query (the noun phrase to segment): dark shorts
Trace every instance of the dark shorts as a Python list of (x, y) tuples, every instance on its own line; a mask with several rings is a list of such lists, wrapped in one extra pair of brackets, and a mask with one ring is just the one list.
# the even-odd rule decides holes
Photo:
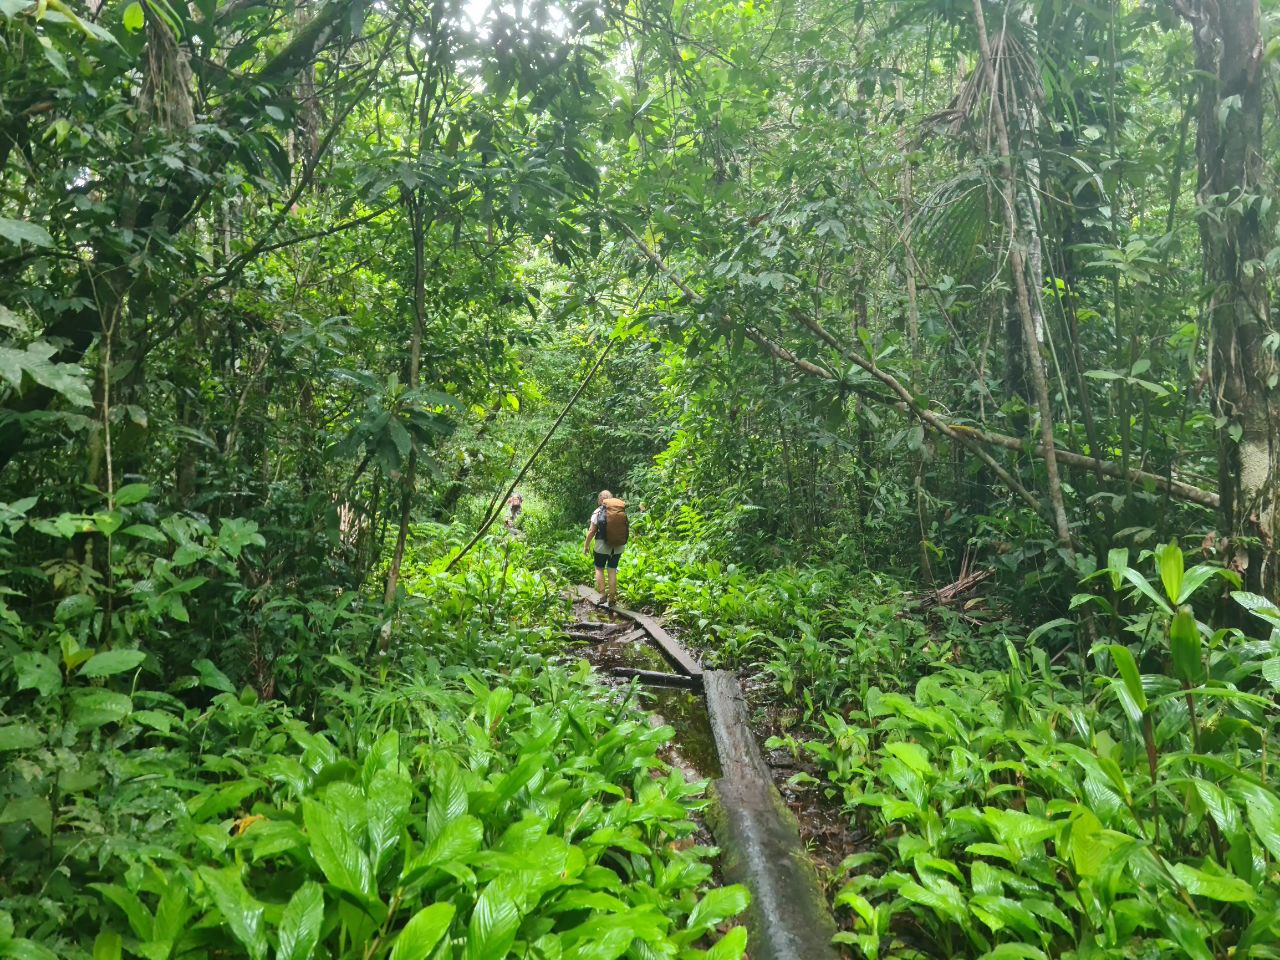
[(596, 569), (617, 569), (622, 552), (620, 548), (609, 554), (598, 551), (593, 551), (594, 565)]

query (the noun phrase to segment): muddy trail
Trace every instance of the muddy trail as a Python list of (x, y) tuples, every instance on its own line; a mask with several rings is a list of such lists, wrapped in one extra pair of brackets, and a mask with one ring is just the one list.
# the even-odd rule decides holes
[(722, 851), (721, 868), (726, 881), (744, 883), (753, 895), (747, 920), (753, 946), (751, 957), (761, 960), (819, 960), (840, 955), (829, 939), (835, 930), (823, 881), (835, 874), (844, 858), (858, 849), (847, 819), (816, 785), (794, 786), (789, 782), (798, 773), (817, 773), (799, 765), (787, 750), (761, 750), (776, 720), (758, 685), (744, 689), (732, 673), (704, 670), (675, 634), (658, 619), (639, 612), (598, 607), (593, 590), (580, 589), (573, 602), (574, 620), (566, 629), (575, 654), (590, 661), (601, 684), (616, 689), (619, 698), (637, 697), (656, 725), (670, 725), (675, 732), (664, 757), (691, 778), (710, 780), (712, 801), (703, 829)]

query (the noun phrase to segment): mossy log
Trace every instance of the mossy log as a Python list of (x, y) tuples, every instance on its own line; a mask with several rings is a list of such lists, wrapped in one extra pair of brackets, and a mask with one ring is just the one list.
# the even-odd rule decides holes
[(714, 801), (708, 815), (709, 825), (722, 852), (722, 868), (727, 880), (746, 885), (752, 896), (747, 918), (751, 960), (837, 960), (839, 955), (831, 940), (837, 929), (813, 864), (804, 850), (796, 821), (777, 790), (749, 726), (746, 705), (737, 679), (728, 671), (706, 671), (703, 676), (707, 707), (724, 775), (713, 783)]

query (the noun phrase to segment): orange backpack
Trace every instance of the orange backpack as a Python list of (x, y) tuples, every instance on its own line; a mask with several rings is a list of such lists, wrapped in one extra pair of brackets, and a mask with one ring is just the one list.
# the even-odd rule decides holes
[(625, 502), (617, 498), (608, 498), (602, 504), (604, 510), (603, 525), (599, 533), (600, 538), (611, 547), (620, 547), (626, 544), (628, 537), (628, 521)]

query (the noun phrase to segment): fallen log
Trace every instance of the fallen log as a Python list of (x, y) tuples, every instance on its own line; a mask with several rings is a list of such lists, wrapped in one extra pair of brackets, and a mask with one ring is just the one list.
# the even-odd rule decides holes
[(666, 673), (625, 667), (612, 667), (609, 671), (613, 676), (636, 679), (643, 683), (659, 686), (698, 690), (702, 690), (702, 681), (700, 677), (689, 676), (681, 674)]
[(605, 642), (613, 638), (607, 634), (596, 632), (576, 630), (571, 628), (566, 628), (560, 631), (570, 638), (576, 640), (591, 644), (597, 644)]
[(607, 631), (617, 629), (619, 624), (602, 621), (576, 621), (569, 627), (585, 630), (590, 630)]
[(721, 851), (724, 874), (730, 881), (745, 884), (752, 895), (747, 917), (752, 960), (835, 960), (839, 955), (831, 940), (837, 930), (815, 869), (805, 852), (795, 818), (778, 793), (748, 723), (747, 710), (740, 686), (733, 673), (715, 670), (703, 674), (707, 708), (723, 774), (713, 785), (715, 801), (707, 817)]
[(963, 574), (954, 582), (938, 588), (920, 599), (918, 606), (920, 610), (926, 610), (938, 606), (944, 606), (952, 602), (993, 575), (993, 571), (989, 569), (983, 569)]
[(646, 631), (640, 627), (635, 627), (619, 636), (609, 638), (611, 642), (619, 645), (633, 642), (641, 639), (647, 637)]

